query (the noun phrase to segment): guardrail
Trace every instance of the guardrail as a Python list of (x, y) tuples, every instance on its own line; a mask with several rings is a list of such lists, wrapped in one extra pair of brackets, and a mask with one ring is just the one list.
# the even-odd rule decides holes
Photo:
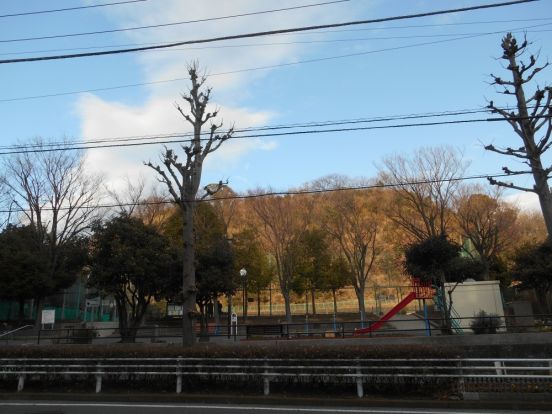
[(494, 358), (460, 359), (261, 359), (213, 358), (209, 359), (189, 358), (106, 358), (102, 359), (88, 358), (5, 358), (0, 360), (0, 378), (7, 380), (15, 377), (17, 381), (17, 391), (23, 391), (26, 378), (47, 382), (56, 377), (70, 383), (74, 378), (95, 379), (95, 393), (102, 392), (102, 379), (109, 379), (110, 383), (149, 378), (169, 377), (174, 379), (177, 393), (182, 393), (183, 378), (235, 382), (253, 380), (262, 385), (264, 395), (270, 395), (270, 384), (274, 382), (315, 384), (320, 382), (354, 384), (358, 398), (363, 398), (365, 384), (433, 384), (452, 387), (459, 394), (472, 390), (491, 389), (495, 391), (510, 391), (514, 384), (517, 390), (535, 392), (536, 387), (543, 391), (552, 389), (552, 359), (498, 359)]

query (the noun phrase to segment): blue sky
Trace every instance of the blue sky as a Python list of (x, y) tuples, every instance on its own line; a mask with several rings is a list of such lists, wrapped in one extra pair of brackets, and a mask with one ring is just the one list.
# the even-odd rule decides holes
[[(166, 82), (141, 86), (36, 99), (14, 100), (10, 99), (185, 78), (187, 64), (197, 59), (210, 75), (208, 83), (213, 86), (213, 100), (226, 124), (240, 127), (360, 118), (478, 108), (485, 106), (487, 98), (501, 104), (513, 103), (498, 95), (490, 84), (489, 73), (501, 73), (499, 42), (507, 30), (525, 30), (535, 52), (540, 50), (542, 62), (552, 57), (552, 2), (543, 0), (535, 3), (448, 15), (298, 34), (221, 42), (206, 48), (200, 46), (161, 51), (59, 61), (0, 65), (0, 115), (2, 145), (9, 145), (38, 136), (50, 138), (90, 139), (186, 131), (188, 127), (173, 106), (187, 86), (185, 81)], [(318, 3), (314, 0), (237, 0), (229, 1), (149, 0), (140, 3), (20, 17), (0, 18), (0, 58), (56, 54), (52, 50), (177, 41), (290, 27), (368, 19), (489, 3), (484, 1), (357, 0), (276, 13), (152, 29), (45, 40), (5, 42), (12, 39), (112, 29), (214, 17)], [(512, 131), (504, 124), (495, 122), (242, 140), (226, 144), (205, 165), (204, 183), (228, 178), (231, 186), (241, 191), (261, 186), (284, 190), (331, 173), (355, 177), (375, 177), (381, 158), (397, 153), (406, 155), (419, 146), (450, 145), (460, 148), (471, 163), (468, 174), (496, 173), (506, 164), (516, 168), (512, 161), (484, 151), (483, 144), (508, 145), (518, 143)], [(90, 170), (104, 175), (107, 185), (120, 189), (125, 177), (153, 179), (153, 174), (141, 161), (157, 160), (162, 148), (157, 145), (133, 148), (90, 150), (87, 155)], [(0, 0), (0, 14), (98, 4), (109, 1), (48, 0)], [(225, 75), (218, 73), (356, 53), (363, 55)], [(550, 68), (540, 76), (540, 84), (550, 83)], [(530, 185), (529, 177), (518, 182)], [(483, 113), (465, 118), (485, 117)], [(418, 44), (441, 41), (427, 46)]]

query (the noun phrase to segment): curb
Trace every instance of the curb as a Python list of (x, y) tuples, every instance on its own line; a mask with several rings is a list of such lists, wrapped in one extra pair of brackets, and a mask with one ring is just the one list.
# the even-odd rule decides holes
[(549, 394), (547, 400), (536, 400), (532, 401), (514, 400), (447, 400), (384, 398), (376, 396), (367, 396), (361, 399), (353, 397), (349, 398), (331, 398), (307, 396), (303, 397), (284, 395), (252, 396), (221, 394), (217, 395), (207, 394), (144, 394), (122, 393), (103, 393), (99, 394), (81, 393), (22, 393), (0, 393), (0, 401), (61, 401), (84, 402), (141, 403), (191, 403), (253, 405), (268, 406), (303, 406), (314, 407), (318, 406), (333, 407), (357, 407), (402, 408), (406, 407), (417, 409), (489, 409), (515, 411), (520, 410), (541, 410), (552, 411), (552, 401)]

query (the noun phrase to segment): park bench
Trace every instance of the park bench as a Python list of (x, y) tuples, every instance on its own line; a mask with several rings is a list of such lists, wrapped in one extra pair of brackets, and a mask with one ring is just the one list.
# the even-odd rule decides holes
[(284, 326), (280, 324), (268, 324), (264, 325), (246, 325), (246, 335), (247, 339), (254, 338), (263, 337), (283, 337), (287, 334), (284, 333)]

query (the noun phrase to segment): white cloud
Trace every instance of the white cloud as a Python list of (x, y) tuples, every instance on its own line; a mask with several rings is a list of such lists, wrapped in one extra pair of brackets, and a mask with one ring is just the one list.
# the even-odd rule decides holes
[[(91, 140), (100, 138), (142, 136), (153, 134), (184, 133), (190, 132), (190, 128), (174, 107), (171, 98), (152, 98), (142, 105), (132, 106), (105, 101), (93, 95), (85, 95), (80, 100), (77, 109), (83, 121), (82, 126), (83, 136)], [(153, 172), (142, 164), (146, 161), (157, 162), (161, 149), (160, 145), (146, 145), (117, 148), (108, 148), (89, 150), (87, 156), (87, 163), (90, 171), (104, 175), (107, 186), (116, 190), (123, 190), (126, 185), (126, 176), (136, 180), (138, 176), (153, 177)], [(249, 152), (259, 150), (272, 150), (277, 145), (273, 142), (256, 138), (254, 139), (237, 139), (226, 143), (208, 158), (205, 165), (205, 172), (222, 175), (227, 174), (227, 170), (236, 166), (242, 156)], [(225, 119), (231, 119), (237, 126), (257, 126), (266, 124), (273, 114), (266, 112), (257, 112), (240, 108), (227, 108), (220, 105), (220, 113), (225, 115)], [(172, 144), (171, 147), (177, 148), (179, 144)]]
[(535, 193), (523, 192), (520, 192), (504, 197), (505, 200), (510, 203), (522, 210), (527, 211), (540, 211), (540, 206), (539, 202), (538, 197)]
[[(186, 64), (196, 60), (211, 73), (227, 72), (232, 70), (276, 64), (292, 60), (308, 46), (295, 44), (275, 45), (268, 47), (253, 47), (225, 48), (220, 46), (288, 42), (304, 38), (303, 34), (280, 35), (192, 45), (158, 51), (139, 53), (138, 58), (149, 81), (154, 81), (185, 77)], [(343, 4), (331, 5), (203, 22), (124, 32), (124, 34), (130, 41), (138, 43), (161, 43), (203, 39), (244, 33), (255, 32), (345, 20), (352, 17), (361, 5)], [(104, 12), (119, 28), (170, 23), (233, 15), (300, 5), (296, 1), (282, 0), (278, 2), (262, 2), (251, 0), (215, 0), (203, 1), (181, 0), (148, 1), (135, 7), (105, 8)], [(225, 88), (238, 89), (253, 78), (263, 77), (265, 72), (249, 72), (237, 75), (213, 77), (210, 83), (216, 88)], [(155, 86), (155, 91), (163, 90), (159, 86)]]
[[(107, 101), (91, 94), (85, 95), (78, 101), (77, 111), (82, 120), (81, 134), (88, 139), (166, 133), (188, 130), (188, 125), (173, 107), (176, 96), (175, 90), (186, 90), (187, 81), (180, 83), (160, 83), (148, 86), (149, 96), (145, 101), (130, 105), (114, 101)], [(200, 45), (180, 50), (148, 52), (135, 55), (146, 82), (186, 77), (187, 65), (196, 59), (209, 75), (246, 68), (272, 65), (297, 59), (307, 45), (286, 44), (268, 47), (204, 48)], [(142, 30), (122, 32), (130, 43), (158, 43), (214, 37), (218, 36), (345, 20), (355, 14), (357, 8), (366, 6), (337, 4), (328, 6), (307, 8), (292, 11)], [(130, 7), (109, 7), (101, 10), (116, 27), (120, 28), (159, 24), (238, 14), (275, 8), (298, 6), (297, 1), (261, 2), (250, 0), (216, 0), (202, 1), (180, 0), (147, 1)], [(210, 77), (207, 83), (213, 87), (214, 98), (219, 101), (220, 113), (226, 122), (233, 122), (239, 128), (266, 124), (275, 115), (273, 111), (239, 107), (243, 98), (254, 92), (248, 86), (252, 80), (265, 76), (268, 70)], [(156, 145), (118, 149), (103, 149), (90, 151), (88, 162), (91, 170), (103, 173), (111, 186), (118, 188), (124, 184), (126, 176), (132, 177), (140, 173), (151, 176), (152, 172), (142, 165), (143, 160), (156, 160), (160, 151)], [(206, 173), (212, 172), (225, 176), (229, 175), (228, 169), (236, 167), (247, 154), (253, 151), (274, 149), (277, 144), (259, 139), (244, 139), (226, 143), (208, 158), (205, 165)], [(273, 42), (289, 42), (301, 38), (301, 34), (209, 44), (205, 46), (217, 46)], [(238, 176), (240, 171), (232, 171)]]

